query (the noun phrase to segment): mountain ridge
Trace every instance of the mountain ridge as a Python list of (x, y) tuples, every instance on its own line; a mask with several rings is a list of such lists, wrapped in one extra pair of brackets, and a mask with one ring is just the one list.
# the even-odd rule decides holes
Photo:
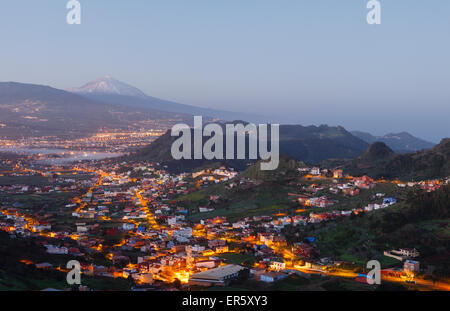
[(367, 132), (357, 131), (350, 131), (353, 135), (365, 141), (370, 144), (377, 142), (384, 142), (388, 146), (394, 151), (398, 153), (406, 153), (418, 151), (431, 148), (436, 145), (435, 144), (414, 136), (409, 133), (405, 131), (398, 133), (389, 133), (383, 136), (375, 136)]
[[(380, 148), (380, 144), (384, 144), (385, 148), (389, 148), (383, 143), (379, 142), (372, 144), (364, 154), (352, 160), (328, 160), (323, 162), (322, 165), (329, 168), (338, 168), (343, 169), (346, 173), (356, 176), (367, 175), (374, 178), (384, 178), (393, 179), (397, 178), (405, 180), (421, 180), (446, 177), (450, 176), (450, 138), (445, 138), (437, 145), (432, 148), (405, 154), (399, 154), (392, 152), (386, 152), (386, 149), (375, 156), (373, 150)], [(373, 156), (366, 156), (370, 154)]]
[(109, 104), (116, 104), (125, 105), (133, 107), (145, 108), (149, 108), (167, 112), (188, 114), (214, 118), (230, 121), (240, 118), (244, 118), (248, 121), (257, 123), (262, 122), (267, 122), (268, 117), (255, 115), (246, 113), (240, 113), (228, 111), (183, 104), (172, 101), (150, 96), (139, 89), (126, 83), (120, 81), (110, 76), (106, 76), (87, 83), (80, 87), (68, 88), (67, 91), (81, 95), (93, 100), (100, 101)]
[(140, 127), (140, 122), (167, 120), (172, 120), (173, 124), (176, 120), (190, 122), (187, 115), (169, 113), (150, 109), (138, 108), (131, 109), (125, 106), (116, 104), (105, 104), (73, 93), (47, 86), (14, 82), (0, 82), (0, 131), (0, 136), (11, 138), (46, 136), (83, 136), (94, 133), (101, 128), (120, 129), (136, 129)]
[[(286, 156), (301, 161), (313, 163), (319, 163), (324, 160), (331, 158), (351, 159), (363, 153), (367, 149), (368, 144), (356, 137), (352, 135), (342, 127), (331, 127), (324, 125), (320, 126), (280, 125), (280, 156)], [(206, 160), (183, 160), (177, 161), (172, 159), (171, 154), (171, 147), (173, 143), (179, 137), (172, 137), (169, 130), (166, 133), (147, 146), (132, 154), (128, 159), (135, 160), (147, 160), (161, 163), (168, 166), (172, 166), (178, 169), (190, 169), (212, 162), (223, 162), (231, 166), (241, 170), (246, 168), (248, 164), (254, 162), (249, 160), (225, 160), (221, 161), (214, 160), (210, 161)], [(246, 151), (248, 154), (248, 138), (246, 141)], [(224, 152), (226, 152), (225, 139), (224, 137)], [(207, 139), (203, 138), (203, 145)]]
[(66, 90), (73, 93), (87, 94), (92, 93), (108, 94), (112, 94), (126, 96), (131, 96), (145, 98), (148, 96), (146, 94), (137, 88), (125, 83), (118, 80), (108, 75), (87, 83), (80, 87), (76, 88), (70, 88)]

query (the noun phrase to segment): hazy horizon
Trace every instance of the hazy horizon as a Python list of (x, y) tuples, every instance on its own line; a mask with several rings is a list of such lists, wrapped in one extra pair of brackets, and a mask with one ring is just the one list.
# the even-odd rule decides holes
[(162, 2), (158, 1), (93, 1), (79, 0), (82, 6), (82, 25), (66, 25), (66, 1), (47, 0), (36, 2), (16, 0), (3, 2), (0, 6), (0, 32), (2, 39), (0, 80), (49, 85), (61, 89), (79, 86), (108, 74), (117, 79), (140, 89), (148, 95), (185, 104), (216, 109), (265, 115), (304, 125), (340, 125), (349, 130), (365, 131), (375, 135), (406, 131), (418, 137), (435, 142), (450, 135), (450, 89), (447, 85), (450, 80), (450, 16), (450, 1), (436, 0), (426, 3), (403, 0), (382, 3), (382, 24), (374, 26), (366, 23), (366, 0), (341, 2), (321, 0), (309, 1), (209, 1), (203, 0)]

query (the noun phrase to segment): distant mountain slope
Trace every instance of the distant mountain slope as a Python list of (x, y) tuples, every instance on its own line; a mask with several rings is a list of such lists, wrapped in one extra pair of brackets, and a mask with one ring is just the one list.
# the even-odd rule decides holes
[[(313, 163), (318, 163), (328, 158), (349, 159), (356, 157), (367, 149), (368, 144), (352, 135), (341, 127), (331, 127), (324, 125), (318, 127), (314, 126), (305, 127), (300, 125), (280, 125), (280, 155), (291, 157), (297, 160)], [(172, 143), (178, 138), (171, 137), (169, 131), (152, 143), (132, 155), (130, 159), (139, 160), (146, 160), (158, 162), (174, 167), (182, 169), (188, 169), (197, 167), (212, 161), (200, 160), (184, 160), (176, 161), (172, 159), (171, 152)], [(231, 161), (222, 161), (238, 169), (242, 169), (246, 168), (250, 161), (244, 160), (235, 160)], [(226, 151), (225, 140), (224, 138), (224, 151)], [(204, 138), (203, 143), (208, 140)]]
[(93, 81), (86, 84), (81, 87), (77, 88), (72, 88), (68, 89), (68, 91), (76, 93), (93, 94), (107, 94), (127, 96), (131, 96), (141, 98), (145, 98), (148, 96), (138, 89), (134, 87), (117, 80), (108, 75), (104, 77)]
[(347, 173), (354, 175), (362, 175), (366, 174), (375, 178), (399, 178), (405, 180), (416, 180), (446, 177), (450, 176), (450, 137), (441, 141), (441, 143), (429, 149), (413, 153), (403, 154), (397, 154), (392, 152), (392, 150), (383, 143), (378, 142), (371, 145), (365, 153), (353, 160), (348, 161), (324, 161), (324, 166), (332, 168), (340, 167)]
[(383, 142), (393, 150), (398, 153), (405, 153), (418, 151), (426, 149), (432, 148), (435, 144), (416, 137), (406, 132), (396, 133), (397, 134), (392, 133), (381, 136), (374, 136), (369, 133), (358, 131), (352, 131), (351, 133), (357, 137), (365, 141), (370, 144), (377, 142)]
[(125, 105), (134, 107), (155, 109), (161, 111), (201, 116), (216, 118), (226, 120), (244, 119), (250, 122), (261, 122), (265, 117), (250, 114), (225, 111), (199, 107), (182, 104), (149, 96), (140, 90), (123, 82), (117, 80), (109, 76), (104, 77), (88, 83), (81, 87), (67, 89), (67, 91), (76, 93), (97, 101), (101, 101), (105, 103)]
[(168, 124), (172, 123), (176, 120), (188, 120), (186, 115), (176, 114), (141, 108), (130, 109), (129, 107), (102, 103), (68, 92), (60, 90), (47, 86), (9, 82), (0, 83), (0, 136), (10, 138), (21, 137), (55, 135), (62, 136), (79, 136), (94, 132), (100, 128), (117, 129), (132, 129), (140, 127), (140, 122), (171, 120)]

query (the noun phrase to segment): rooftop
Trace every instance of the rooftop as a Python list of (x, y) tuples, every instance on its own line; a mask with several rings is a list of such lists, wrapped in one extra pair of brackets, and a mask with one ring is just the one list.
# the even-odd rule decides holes
[(192, 275), (190, 279), (199, 279), (216, 280), (220, 280), (225, 277), (236, 273), (244, 269), (244, 268), (238, 265), (237, 265), (232, 264), (228, 265), (209, 270), (197, 273)]

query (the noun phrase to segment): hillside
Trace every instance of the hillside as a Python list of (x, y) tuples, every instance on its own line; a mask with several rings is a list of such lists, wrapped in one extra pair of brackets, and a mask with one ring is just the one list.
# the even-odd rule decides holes
[(296, 160), (285, 156), (281, 156), (279, 165), (277, 169), (272, 171), (262, 171), (260, 165), (261, 160), (249, 166), (245, 171), (241, 172), (239, 176), (245, 178), (249, 178), (253, 180), (260, 181), (270, 182), (281, 181), (285, 182), (289, 180), (298, 176), (298, 172), (297, 170), (298, 164)]
[(310, 163), (318, 163), (324, 160), (332, 158), (341, 159), (350, 159), (356, 157), (366, 150), (369, 144), (354, 136), (342, 127), (331, 127), (326, 125), (316, 126), (286, 125), (280, 125), (280, 154), (292, 157), (298, 160)]
[(238, 113), (193, 106), (174, 102), (147, 95), (142, 91), (135, 87), (108, 76), (95, 80), (87, 83), (81, 87), (69, 88), (68, 91), (78, 94), (93, 100), (109, 104), (124, 105), (132, 107), (151, 109), (167, 112), (216, 118), (224, 120), (232, 120), (238, 118), (242, 118), (254, 122), (259, 122), (263, 117), (242, 113)]
[(60, 90), (47, 86), (10, 82), (0, 83), (0, 136), (11, 138), (54, 135), (63, 136), (82, 136), (96, 131), (101, 128), (114, 129), (130, 129), (139, 128), (141, 124), (151, 121), (172, 124), (176, 119), (185, 120), (187, 116), (180, 114), (169, 113), (145, 108), (130, 108), (126, 106), (107, 104), (93, 100), (68, 92)]
[(371, 144), (367, 150), (361, 155), (357, 158), (360, 162), (367, 162), (385, 160), (391, 158), (396, 155), (395, 154), (393, 150), (388, 147), (385, 143), (381, 142), (376, 142), (372, 144)]
[[(158, 162), (168, 167), (169, 172), (175, 172), (190, 171), (196, 168), (218, 162), (222, 163), (239, 170), (243, 170), (253, 161), (245, 160), (221, 160), (219, 161), (215, 160), (209, 161), (204, 159), (198, 160), (173, 160), (171, 153), (171, 147), (173, 143), (177, 138), (170, 135), (170, 130), (150, 144), (138, 150), (130, 155), (118, 160), (133, 161), (140, 161), (144, 160)], [(191, 145), (191, 150), (193, 150), (193, 145)], [(224, 146), (224, 152), (226, 149)]]
[(448, 138), (441, 141), (441, 143), (432, 148), (418, 152), (405, 154), (395, 154), (384, 143), (378, 143), (372, 144), (364, 154), (350, 161), (328, 161), (324, 162), (324, 166), (329, 167), (339, 167), (343, 169), (348, 173), (354, 175), (361, 175), (366, 174), (375, 178), (396, 178), (408, 180), (411, 179), (417, 180), (450, 176), (450, 139)]
[(316, 244), (320, 251), (322, 256), (326, 257), (330, 256), (342, 260), (349, 260), (363, 264), (372, 259), (379, 260), (383, 267), (399, 266), (403, 263), (382, 255), (386, 249), (396, 249), (405, 247), (416, 248), (420, 253), (419, 259), (421, 266), (433, 265), (436, 270), (432, 273), (436, 276), (448, 277), (450, 272), (448, 261), (450, 253), (450, 245), (449, 241), (450, 235), (449, 219), (450, 213), (450, 184), (430, 194), (424, 191), (411, 192), (404, 201), (391, 208), (382, 209), (369, 213), (356, 215), (337, 222), (330, 222), (319, 225), (302, 226), (291, 226), (283, 228), (283, 233), (290, 242), (300, 242), (306, 237), (316, 236)]
[(383, 136), (374, 136), (369, 133), (358, 131), (352, 131), (351, 133), (355, 136), (361, 139), (370, 144), (377, 142), (382, 142), (384, 143), (397, 153), (406, 153), (418, 151), (426, 149), (432, 148), (435, 144), (416, 137), (406, 132), (397, 133), (393, 133), (387, 134)]
[(412, 154), (400, 155), (387, 163), (386, 167), (386, 171), (401, 177), (420, 178), (426, 178), (445, 177), (450, 176), (450, 137), (441, 141), (441, 143), (430, 149), (415, 153)]
[[(355, 137), (341, 127), (331, 127), (324, 125), (319, 127), (313, 126), (306, 127), (299, 125), (280, 125), (280, 154), (302, 161), (313, 163), (318, 163), (328, 158), (347, 159), (354, 158), (366, 150), (368, 144)], [(188, 160), (174, 161), (171, 156), (171, 147), (176, 138), (171, 136), (169, 131), (152, 143), (131, 155), (129, 159), (134, 160), (148, 160), (162, 163), (173, 168), (185, 169), (194, 168), (200, 166), (209, 160)], [(245, 169), (251, 161), (245, 160), (226, 160), (225, 163), (240, 170)], [(248, 140), (247, 142), (247, 151), (248, 149)], [(226, 145), (224, 149), (226, 152)]]
[[(259, 162), (253, 164), (244, 171), (240, 172), (236, 178), (228, 182), (224, 183), (215, 184), (186, 195), (181, 195), (177, 199), (179, 205), (187, 207), (190, 211), (188, 218), (190, 220), (206, 219), (211, 217), (220, 216), (225, 216), (230, 220), (235, 220), (250, 216), (261, 215), (269, 215), (276, 214), (283, 211), (293, 211), (298, 205), (289, 198), (288, 193), (296, 191), (293, 185), (299, 177), (297, 169), (299, 163), (291, 158), (285, 157), (281, 157), (278, 169), (271, 171), (261, 171)], [(202, 213), (198, 213), (199, 206), (209, 206), (213, 208), (213, 211)], [(211, 203), (208, 199), (211, 195), (220, 196), (220, 201)]]

